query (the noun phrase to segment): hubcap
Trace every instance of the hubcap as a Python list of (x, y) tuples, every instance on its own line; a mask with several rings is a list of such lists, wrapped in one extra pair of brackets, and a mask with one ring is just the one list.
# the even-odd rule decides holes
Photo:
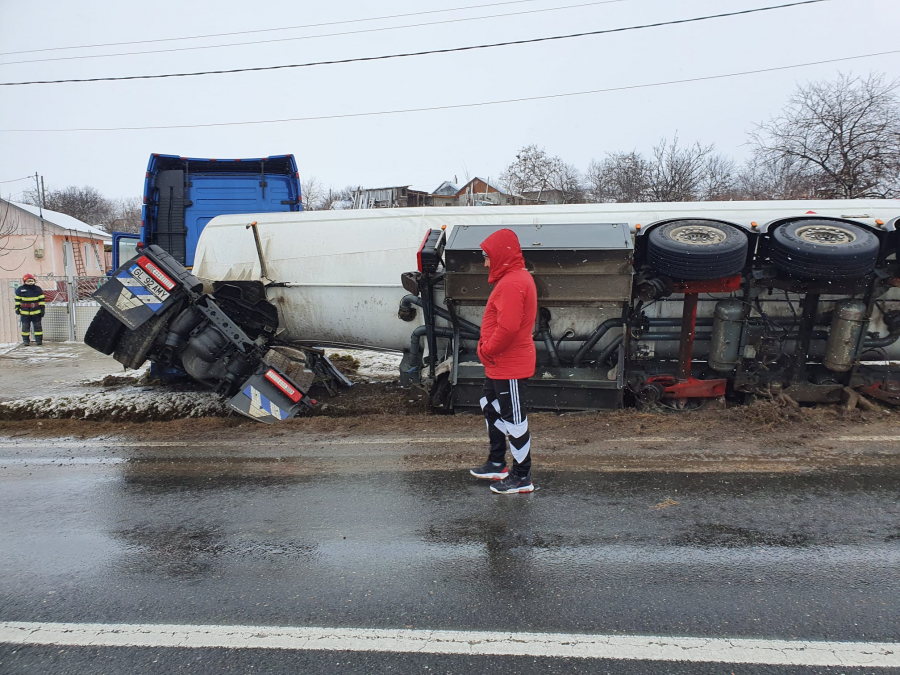
[(670, 238), (681, 243), (704, 246), (724, 242), (727, 236), (725, 232), (718, 228), (705, 225), (684, 225), (671, 230), (669, 234)]
[(848, 229), (833, 225), (809, 225), (797, 229), (796, 236), (802, 240), (810, 243), (836, 246), (851, 243), (857, 239), (856, 235)]

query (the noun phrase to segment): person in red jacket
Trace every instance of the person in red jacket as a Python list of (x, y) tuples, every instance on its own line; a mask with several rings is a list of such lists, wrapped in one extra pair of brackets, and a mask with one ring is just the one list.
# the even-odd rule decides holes
[[(518, 238), (512, 230), (502, 229), (488, 236), (481, 245), (485, 260), (484, 265), (490, 269), (488, 281), (494, 286), (484, 311), (478, 353), (486, 374), (480, 403), (486, 419), (490, 444), (488, 462), (469, 471), (474, 477), (499, 481), (490, 487), (492, 491), (501, 494), (532, 492), (534, 488), (531, 476), (530, 432), (523, 402), (526, 382), (535, 372), (536, 355), (533, 334), (537, 311), (537, 293), (534, 280), (526, 268)], [(511, 472), (505, 460), (507, 435), (513, 459)]]

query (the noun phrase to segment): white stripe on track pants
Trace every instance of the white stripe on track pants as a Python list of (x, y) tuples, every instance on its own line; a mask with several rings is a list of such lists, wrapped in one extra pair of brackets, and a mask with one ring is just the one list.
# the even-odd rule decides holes
[(490, 443), (489, 462), (500, 463), (505, 461), (507, 435), (513, 459), (513, 474), (520, 476), (528, 475), (531, 467), (530, 436), (526, 412), (523, 401), (526, 391), (526, 380), (495, 380), (485, 377), (482, 397), (480, 401), (487, 425)]

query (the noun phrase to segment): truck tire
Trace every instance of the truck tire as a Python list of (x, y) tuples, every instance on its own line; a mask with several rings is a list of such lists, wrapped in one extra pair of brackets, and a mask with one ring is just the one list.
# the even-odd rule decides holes
[(652, 229), (648, 235), (647, 252), (647, 263), (661, 274), (679, 280), (703, 280), (729, 277), (740, 273), (745, 265), (748, 247), (747, 235), (737, 227), (715, 221), (698, 219), (670, 222)]
[(864, 228), (853, 224), (840, 221), (806, 219), (787, 223), (774, 229), (771, 240), (770, 259), (779, 270), (791, 276), (807, 279), (834, 280), (859, 278), (871, 274), (877, 262), (880, 246), (878, 237)]
[(92, 348), (106, 355), (112, 354), (121, 335), (124, 325), (111, 313), (101, 307), (95, 315), (84, 336), (84, 342)]
[(163, 311), (160, 315), (150, 319), (134, 330), (125, 330), (114, 350), (114, 358), (118, 361), (127, 369), (137, 369), (145, 362), (161, 331), (166, 328), (169, 322), (181, 310), (181, 303), (177, 303)]

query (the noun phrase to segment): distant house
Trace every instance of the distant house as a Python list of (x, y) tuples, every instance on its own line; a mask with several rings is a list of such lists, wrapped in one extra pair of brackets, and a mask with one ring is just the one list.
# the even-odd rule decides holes
[(521, 196), (510, 194), (481, 178), (475, 177), (460, 188), (455, 182), (445, 181), (433, 190), (403, 186), (367, 189), (360, 189), (355, 193), (352, 208), (396, 208), (422, 206), (449, 207), (462, 206), (488, 206), (518, 204), (525, 202)]
[(562, 190), (554, 189), (545, 189), (538, 191), (529, 191), (521, 193), (525, 203), (534, 204), (566, 204), (566, 195)]
[(475, 177), (457, 191), (457, 198), (459, 205), (478, 206), (488, 206), (518, 204), (522, 201), (519, 196), (510, 194), (481, 178)]
[(42, 284), (40, 277), (66, 276), (68, 270), (72, 276), (104, 276), (111, 263), (110, 256), (104, 247), (111, 244), (111, 236), (103, 230), (61, 213), (0, 199), (0, 276), (10, 278), (20, 277), (26, 273), (34, 274)]
[(354, 195), (353, 208), (358, 209), (385, 208), (399, 208), (421, 206), (431, 206), (428, 192), (413, 189), (408, 185), (403, 186), (360, 189)]
[(459, 187), (454, 183), (449, 181), (445, 181), (431, 193), (432, 201), (432, 206), (457, 206), (459, 203), (458, 197)]

